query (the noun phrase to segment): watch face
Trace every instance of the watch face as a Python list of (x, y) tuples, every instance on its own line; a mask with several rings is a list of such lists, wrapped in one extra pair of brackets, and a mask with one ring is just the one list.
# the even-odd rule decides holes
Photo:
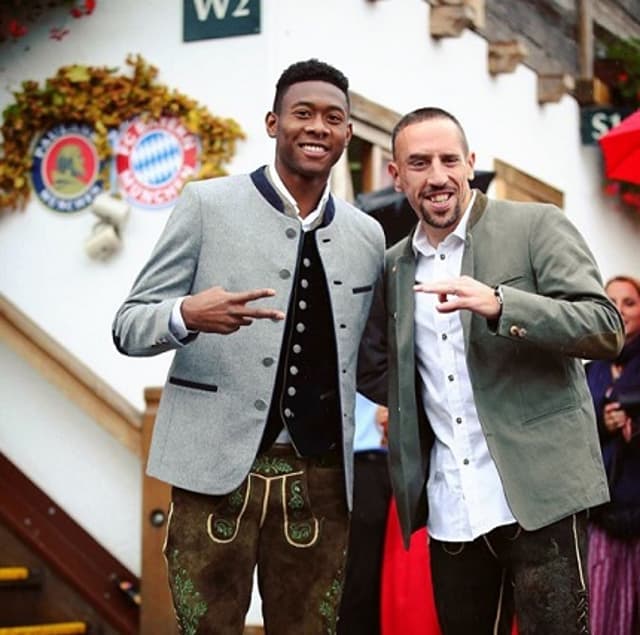
[(503, 294), (501, 286), (498, 286), (494, 288), (494, 294), (497, 300), (500, 305), (503, 305)]

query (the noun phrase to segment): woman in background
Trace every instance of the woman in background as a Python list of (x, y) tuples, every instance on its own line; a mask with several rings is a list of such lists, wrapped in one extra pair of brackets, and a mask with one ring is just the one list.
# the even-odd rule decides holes
[(605, 287), (607, 293), (622, 315), (625, 327), (625, 346), (615, 361), (594, 361), (585, 366), (597, 416), (603, 456), (608, 477), (611, 494), (611, 502), (592, 510), (589, 551), (591, 622), (592, 635), (638, 635), (640, 631), (640, 280), (627, 276), (618, 276), (608, 281)]

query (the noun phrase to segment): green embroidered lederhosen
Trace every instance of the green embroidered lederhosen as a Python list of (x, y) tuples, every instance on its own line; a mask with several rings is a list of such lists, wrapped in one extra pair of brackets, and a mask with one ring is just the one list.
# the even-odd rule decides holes
[(342, 462), (338, 456), (319, 459), (297, 457), (290, 446), (275, 446), (270, 451), (258, 456), (249, 475), (238, 489), (225, 496), (209, 496), (174, 488), (165, 548), (169, 578), (178, 622), (184, 635), (241, 635), (251, 596), (254, 565), (258, 565), (258, 581), (262, 599), (265, 630), (268, 635), (330, 635), (334, 634), (342, 586), (348, 527), (348, 514), (344, 500), (344, 476)]

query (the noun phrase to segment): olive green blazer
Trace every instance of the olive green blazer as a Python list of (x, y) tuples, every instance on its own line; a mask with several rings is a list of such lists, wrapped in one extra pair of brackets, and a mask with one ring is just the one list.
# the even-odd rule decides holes
[[(608, 487), (602, 463), (593, 408), (581, 360), (615, 357), (623, 343), (623, 325), (618, 313), (605, 294), (594, 258), (578, 231), (558, 208), (547, 204), (493, 201), (478, 191), (470, 214), (461, 271), (491, 286), (502, 285), (504, 302), (500, 320), (492, 322), (465, 310), (461, 314), (468, 367), (480, 422), (515, 518), (527, 530), (537, 529), (561, 518), (608, 500)], [(405, 543), (413, 531), (423, 527), (428, 513), (425, 490), (433, 435), (421, 405), (415, 361), (414, 330), (414, 285), (416, 264), (411, 235), (387, 250), (384, 277), (380, 282), (360, 353), (360, 389), (372, 399), (389, 404), (389, 457), (392, 482)]]

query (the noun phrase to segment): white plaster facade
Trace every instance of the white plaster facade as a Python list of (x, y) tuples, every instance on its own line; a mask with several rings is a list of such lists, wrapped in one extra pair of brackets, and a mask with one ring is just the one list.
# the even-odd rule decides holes
[[(491, 77), (487, 70), (487, 42), (470, 31), (457, 38), (433, 41), (428, 34), (429, 6), (424, 0), (322, 0), (263, 0), (261, 34), (182, 43), (182, 2), (103, 0), (92, 16), (75, 21), (63, 11), (43, 17), (18, 44), (0, 46), (0, 108), (6, 107), (24, 79), (43, 81), (64, 65), (83, 64), (124, 68), (126, 55), (137, 52), (160, 70), (158, 80), (198, 100), (218, 116), (235, 118), (246, 133), (228, 170), (232, 173), (248, 171), (272, 159), (273, 145), (264, 132), (264, 115), (270, 107), (277, 76), (291, 62), (315, 56), (337, 66), (349, 76), (352, 89), (372, 101), (401, 113), (423, 105), (437, 105), (452, 111), (465, 126), (479, 169), (492, 169), (494, 157), (507, 162), (564, 192), (566, 212), (587, 238), (605, 277), (618, 273), (640, 274), (640, 223), (619, 212), (600, 193), (599, 148), (580, 145), (578, 104), (569, 95), (556, 104), (537, 105), (535, 73), (521, 65), (513, 74)], [(124, 233), (123, 250), (106, 263), (88, 259), (82, 247), (95, 219), (87, 210), (66, 216), (48, 210), (34, 197), (25, 212), (0, 216), (0, 292), (137, 408), (143, 410), (143, 388), (162, 384), (170, 356), (140, 360), (120, 356), (111, 343), (110, 326), (112, 317), (154, 244), (170, 212), (133, 209)], [(133, 572), (140, 573), (140, 478), (138, 461), (44, 381), (4, 345), (0, 349), (0, 449)], [(49, 27), (66, 24), (71, 33), (59, 43), (48, 38)], [(259, 622), (259, 613), (254, 603), (248, 621)]]

